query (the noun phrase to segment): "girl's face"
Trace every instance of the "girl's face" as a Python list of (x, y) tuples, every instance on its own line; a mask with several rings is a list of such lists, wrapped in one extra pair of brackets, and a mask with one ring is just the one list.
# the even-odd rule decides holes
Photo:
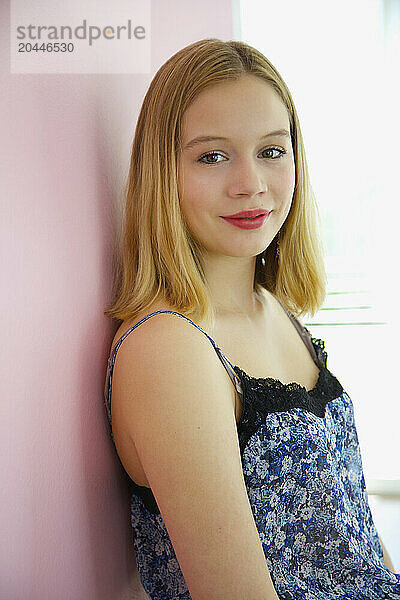
[[(182, 213), (192, 235), (207, 252), (236, 257), (249, 257), (257, 255), (267, 248), (283, 224), (290, 210), (295, 184), (295, 167), (290, 135), (290, 127), (286, 108), (276, 93), (268, 83), (252, 75), (245, 75), (240, 80), (221, 82), (202, 92), (184, 114), (182, 125), (182, 152), (180, 158), (178, 180), (180, 204)], [(242, 229), (221, 218), (241, 211), (252, 209), (265, 209), (272, 212), (260, 228)], [(205, 136), (220, 138), (201, 142), (194, 139)], [(272, 133), (283, 128), (289, 133)]]

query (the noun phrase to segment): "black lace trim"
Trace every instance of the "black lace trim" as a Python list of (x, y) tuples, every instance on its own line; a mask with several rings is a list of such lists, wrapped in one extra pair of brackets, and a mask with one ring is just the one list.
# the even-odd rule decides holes
[(255, 378), (248, 375), (237, 366), (233, 367), (240, 379), (243, 393), (242, 398), (242, 415), (237, 426), (241, 455), (250, 438), (264, 422), (267, 414), (275, 412), (287, 411), (293, 408), (302, 408), (324, 419), (326, 404), (330, 401), (340, 396), (343, 392), (343, 387), (337, 379), (327, 368), (327, 356), (324, 340), (311, 336), (310, 332), (305, 328), (309, 334), (317, 355), (320, 371), (316, 384), (310, 391), (296, 382), (285, 384), (274, 378)]
[(161, 514), (157, 503), (151, 488), (144, 486), (140, 486), (137, 484), (129, 477), (129, 481), (131, 489), (131, 492), (138, 496), (142, 499), (144, 504), (146, 508), (151, 514), (156, 515)]

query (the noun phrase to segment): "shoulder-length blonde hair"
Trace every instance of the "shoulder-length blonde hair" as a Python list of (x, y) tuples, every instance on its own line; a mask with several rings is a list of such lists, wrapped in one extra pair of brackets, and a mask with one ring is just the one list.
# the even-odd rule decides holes
[(200, 92), (221, 81), (236, 80), (245, 74), (252, 74), (267, 82), (279, 95), (287, 110), (295, 163), (295, 187), (290, 211), (279, 233), (279, 259), (277, 255), (278, 234), (268, 247), (256, 257), (254, 289), (257, 294), (264, 288), (271, 292), (297, 317), (307, 313), (314, 315), (323, 303), (326, 293), (326, 277), (324, 261), (324, 250), (320, 234), (320, 219), (310, 181), (299, 121), (291, 95), (280, 74), (264, 55), (254, 48), (240, 41), (227, 41), (211, 38), (198, 41), (180, 50), (165, 62), (156, 73), (145, 96), (138, 119), (133, 142), (123, 215), (123, 226), (119, 238), (119, 253), (115, 270), (115, 295), (112, 303), (103, 314), (123, 321), (133, 318), (155, 301), (161, 300), (179, 312), (208, 323), (212, 329), (215, 322), (215, 316), (202, 266), (201, 249), (191, 235), (180, 210), (178, 188), (178, 174), (181, 146), (181, 124), (184, 113)]

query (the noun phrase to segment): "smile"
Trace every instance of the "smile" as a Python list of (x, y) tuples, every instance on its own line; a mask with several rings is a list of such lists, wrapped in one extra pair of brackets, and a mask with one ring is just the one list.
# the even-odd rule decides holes
[(256, 229), (261, 227), (266, 221), (269, 217), (271, 213), (266, 213), (268, 214), (261, 215), (257, 217), (251, 218), (236, 218), (220, 217), (227, 222), (239, 228), (244, 229)]

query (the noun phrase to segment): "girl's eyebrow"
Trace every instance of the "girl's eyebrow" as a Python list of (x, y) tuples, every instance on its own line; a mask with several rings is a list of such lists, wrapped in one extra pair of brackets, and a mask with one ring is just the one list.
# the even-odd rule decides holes
[[(207, 135), (205, 136), (200, 136), (193, 139), (185, 145), (184, 149), (192, 148), (196, 145), (207, 142), (220, 140), (225, 141), (229, 141), (229, 138), (211, 135)], [(290, 133), (285, 129), (278, 129), (280, 130), (273, 131), (266, 134), (260, 138), (260, 141), (266, 138), (273, 136), (281, 136), (290, 137)]]

